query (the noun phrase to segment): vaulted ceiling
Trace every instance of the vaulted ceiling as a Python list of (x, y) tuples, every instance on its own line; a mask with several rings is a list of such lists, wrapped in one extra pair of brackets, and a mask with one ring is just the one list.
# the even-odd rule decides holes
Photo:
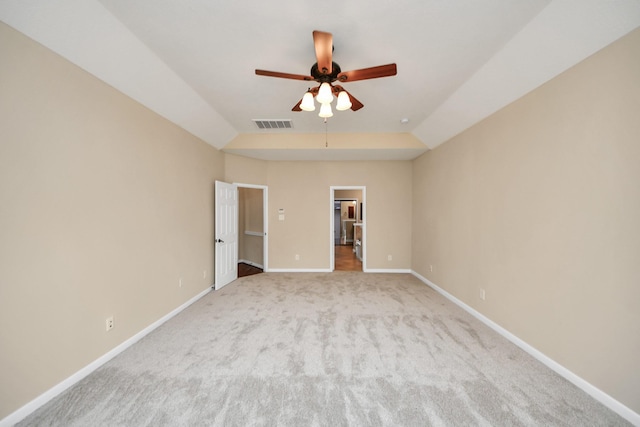
[[(442, 143), (589, 56), (640, 25), (640, 0), (455, 0), (363, 0), (311, 2), (296, 0), (271, 1), (155, 0), (1, 0), (0, 19), (217, 148), (259, 158), (282, 159), (408, 159)], [(314, 112), (291, 112), (311, 82), (256, 76), (255, 68), (306, 75), (316, 60), (312, 36), (313, 29), (333, 33), (333, 58), (344, 71), (396, 62), (397, 76), (346, 83), (342, 85), (365, 105), (360, 111), (336, 112), (326, 123)], [(253, 119), (292, 119), (293, 129), (260, 130)], [(350, 144), (350, 135), (377, 135), (367, 143)]]

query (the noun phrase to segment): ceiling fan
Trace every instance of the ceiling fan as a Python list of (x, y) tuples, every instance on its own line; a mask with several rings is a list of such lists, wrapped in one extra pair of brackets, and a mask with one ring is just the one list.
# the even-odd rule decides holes
[(340, 66), (332, 60), (333, 44), (331, 32), (313, 31), (313, 38), (317, 62), (311, 67), (310, 75), (293, 74), (255, 69), (256, 75), (308, 81), (314, 81), (320, 83), (318, 87), (310, 88), (299, 102), (293, 107), (291, 111), (315, 111), (314, 97), (321, 105), (319, 116), (325, 118), (333, 116), (330, 104), (333, 99), (334, 93), (337, 98), (336, 109), (340, 111), (350, 109), (354, 111), (361, 109), (364, 105), (338, 84), (333, 82), (346, 83), (361, 80), (392, 76), (397, 74), (397, 68), (395, 63), (350, 71), (342, 72)]

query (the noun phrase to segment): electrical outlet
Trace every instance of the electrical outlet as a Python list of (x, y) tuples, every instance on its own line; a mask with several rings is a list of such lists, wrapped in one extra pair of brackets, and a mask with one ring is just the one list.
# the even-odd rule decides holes
[(111, 317), (107, 318), (106, 321), (106, 331), (110, 331), (114, 326), (114, 319), (112, 315)]
[(485, 290), (481, 288), (480, 291), (480, 296), (481, 300), (485, 300), (486, 296)]
[(180, 276), (179, 281), (179, 287), (182, 287), (182, 279)]
[(205, 279), (207, 275), (207, 270), (204, 270), (203, 273), (203, 279)]
[(430, 272), (433, 272), (433, 265), (430, 265), (429, 268), (430, 268)]
[(298, 254), (295, 255), (295, 260), (298, 261), (300, 260), (300, 255)]
[(390, 253), (387, 258), (389, 260), (387, 261), (392, 261), (392, 256)]

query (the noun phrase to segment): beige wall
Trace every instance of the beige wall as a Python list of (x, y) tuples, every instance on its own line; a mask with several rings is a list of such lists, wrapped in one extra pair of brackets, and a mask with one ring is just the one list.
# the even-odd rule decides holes
[[(269, 201), (269, 269), (328, 269), (330, 265), (331, 235), (330, 217), (332, 213), (330, 186), (366, 186), (367, 269), (410, 269), (412, 172), (411, 162), (407, 161), (375, 162), (269, 162), (268, 171)], [(285, 208), (285, 221), (278, 221), (278, 211)], [(392, 261), (387, 260), (388, 253), (392, 255)], [(295, 261), (296, 253), (301, 257)]]
[(335, 197), (336, 199), (340, 198), (349, 199), (355, 199), (359, 201), (362, 197), (362, 191), (358, 189), (359, 190), (354, 190), (348, 189), (346, 190), (335, 190)]
[[(243, 133), (238, 135), (224, 147), (224, 151), (242, 155), (244, 150), (269, 150), (270, 154), (276, 150), (326, 150), (327, 138), (324, 133), (305, 134), (285, 132), (286, 133)], [(410, 133), (332, 133), (329, 143), (331, 150), (355, 150), (362, 149), (391, 150), (395, 152), (400, 149), (407, 150), (417, 155), (425, 150), (426, 146)]]
[[(268, 186), (269, 227), (268, 248), (269, 269), (328, 269), (330, 265), (330, 244), (331, 186), (366, 186), (367, 220), (367, 269), (410, 269), (411, 255), (411, 211), (412, 163), (407, 161), (349, 162), (286, 162), (257, 160), (227, 153), (225, 161), (225, 181)], [(285, 209), (285, 221), (278, 221), (279, 208)], [(387, 255), (392, 255), (392, 261), (388, 261)], [(295, 261), (296, 253), (300, 259)]]
[[(0, 22), (0, 244), (0, 420), (209, 287), (213, 280), (213, 182), (224, 177), (223, 154), (143, 107)], [(105, 318), (115, 316), (115, 329), (105, 332)]]
[(266, 185), (267, 183), (269, 162), (267, 161), (249, 158), (242, 156), (225, 153), (225, 181), (229, 183), (236, 183), (256, 185)]
[[(640, 309), (640, 73), (640, 30), (636, 31), (467, 131), (415, 161), (413, 187), (413, 269), (636, 412), (640, 412)], [(486, 289), (486, 300), (479, 299), (479, 288)]]

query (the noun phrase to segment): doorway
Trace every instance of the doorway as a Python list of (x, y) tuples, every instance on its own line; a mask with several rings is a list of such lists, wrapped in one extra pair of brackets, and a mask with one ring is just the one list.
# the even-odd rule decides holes
[(237, 184), (238, 192), (238, 277), (242, 277), (260, 273), (266, 270), (267, 266), (267, 201), (268, 199), (266, 186), (262, 186), (243, 184)]
[(364, 271), (366, 263), (365, 238), (365, 214), (364, 210), (365, 204), (366, 187), (337, 187), (331, 187), (331, 255), (331, 270), (348, 271)]

